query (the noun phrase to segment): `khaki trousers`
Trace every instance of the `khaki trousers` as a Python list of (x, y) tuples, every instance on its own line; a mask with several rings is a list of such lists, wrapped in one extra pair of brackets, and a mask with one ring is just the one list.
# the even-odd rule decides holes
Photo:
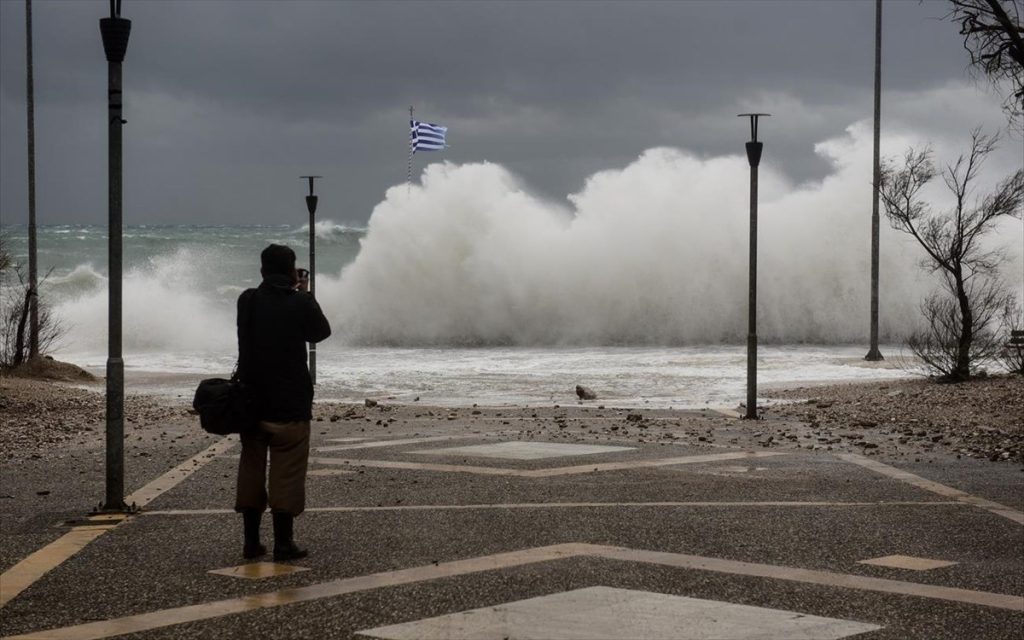
[[(289, 514), (296, 516), (303, 512), (305, 504), (305, 482), (308, 463), (310, 428), (310, 421), (278, 422), (260, 421), (257, 429), (241, 435), (242, 451), (239, 464), (235, 511), (254, 509), (261, 512), (269, 506), (272, 512)], [(269, 490), (267, 480), (267, 459), (269, 449)]]

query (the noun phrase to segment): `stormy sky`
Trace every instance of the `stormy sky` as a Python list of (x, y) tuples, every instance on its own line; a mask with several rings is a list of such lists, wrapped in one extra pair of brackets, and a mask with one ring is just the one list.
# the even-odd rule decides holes
[[(303, 173), (322, 174), (320, 218), (362, 225), (387, 188), (406, 180), (408, 105), (415, 105), (418, 118), (449, 126), (450, 150), (416, 156), (416, 172), (430, 161), (494, 161), (511, 169), (536, 194), (561, 202), (597, 170), (623, 167), (649, 147), (676, 146), (707, 156), (741, 153), (749, 130), (734, 114), (751, 110), (773, 113), (760, 132), (766, 144), (764, 160), (796, 182), (819, 179), (830, 169), (813, 146), (872, 114), (874, 1), (737, 0), (661, 2), (369, 2), (216, 0), (123, 1), (123, 16), (133, 21), (125, 65), (125, 216), (129, 224), (301, 224), (305, 218)], [(106, 69), (97, 22), (110, 9), (104, 0), (37, 0), (33, 3), (37, 145), (37, 210), (40, 223), (103, 223), (106, 219)], [(924, 135), (965, 134), (973, 125), (1004, 126), (999, 99), (984, 82), (971, 80), (957, 27), (944, 19), (949, 3), (887, 0), (884, 15), (883, 128), (912, 128)], [(26, 220), (24, 1), (0, 1), (0, 223), (19, 224)]]

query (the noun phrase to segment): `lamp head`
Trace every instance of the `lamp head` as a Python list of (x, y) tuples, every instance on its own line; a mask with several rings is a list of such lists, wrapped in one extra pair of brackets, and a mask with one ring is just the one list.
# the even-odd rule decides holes
[(312, 196), (314, 195), (314, 183), (315, 179), (323, 178), (320, 176), (315, 176), (311, 175), (309, 176), (300, 176), (301, 179), (308, 179), (309, 185), (309, 195)]
[(770, 117), (771, 114), (765, 113), (745, 113), (741, 114), (738, 114), (738, 117), (750, 117), (751, 138), (751, 142), (757, 142), (758, 121), (759, 117)]

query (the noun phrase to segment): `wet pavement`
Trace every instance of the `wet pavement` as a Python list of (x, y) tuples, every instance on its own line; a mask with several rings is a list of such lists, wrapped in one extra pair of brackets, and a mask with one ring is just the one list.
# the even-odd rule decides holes
[[(296, 523), (297, 538), (312, 552), (289, 572), (261, 566), (262, 577), (244, 576), (239, 517), (231, 512), (238, 445), (198, 434), (189, 422), (160, 427), (178, 439), (172, 453), (158, 440), (142, 443), (129, 462), (128, 489), (146, 501), (139, 513), (120, 522), (82, 519), (102, 493), (102, 452), (94, 444), (51, 456), (4, 463), (0, 504), (1, 636), (64, 638), (347, 638), (433, 637), (640, 638), (1017, 638), (1024, 627), (1024, 475), (1019, 466), (934, 454), (923, 460), (865, 450), (809, 450), (784, 442), (765, 447), (758, 426), (724, 420), (711, 439), (685, 414), (667, 414), (644, 430), (620, 417), (573, 414), (560, 425), (549, 414), (490, 409), (462, 410), (451, 421), (445, 408), (428, 417), (424, 407), (418, 419), (410, 409), (392, 423), (376, 424), (393, 414), (358, 410), (360, 419), (315, 422), (307, 512)], [(54, 566), (32, 580), (31, 569), (42, 561)], [(599, 611), (615, 609), (614, 624), (600, 622)], [(886, 566), (888, 556), (906, 556), (901, 566)], [(164, 475), (190, 458), (182, 472)]]

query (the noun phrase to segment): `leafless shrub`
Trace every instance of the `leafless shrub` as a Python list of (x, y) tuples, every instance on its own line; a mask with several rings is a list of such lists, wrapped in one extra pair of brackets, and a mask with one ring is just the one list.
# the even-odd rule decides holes
[[(930, 294), (920, 305), (925, 327), (907, 336), (907, 346), (920, 363), (928, 370), (944, 379), (951, 380), (963, 379), (960, 368), (962, 325), (963, 320), (957, 298), (949, 294), (948, 283), (941, 291)], [(968, 354), (970, 365), (969, 373), (973, 375), (981, 371), (983, 366), (999, 359), (1006, 341), (1000, 329), (1008, 309), (1013, 308), (1014, 298), (996, 278), (972, 281), (968, 295), (972, 311), (970, 332), (972, 336)]]
[[(0, 370), (14, 368), (27, 361), (29, 356), (28, 319), (31, 299), (35, 294), (27, 280), (22, 265), (16, 263), (9, 250), (7, 238), (0, 233)], [(65, 333), (64, 328), (41, 297), (37, 299), (39, 335), (39, 354), (43, 355), (53, 347)], [(40, 287), (50, 274), (39, 282)]]
[(998, 358), (1002, 364), (1009, 372), (1024, 375), (1024, 344), (1015, 344), (1010, 341), (1014, 334), (1020, 336), (1024, 331), (1024, 311), (1016, 302), (1006, 308), (1003, 315), (1001, 341), (1002, 348), (998, 351)]

